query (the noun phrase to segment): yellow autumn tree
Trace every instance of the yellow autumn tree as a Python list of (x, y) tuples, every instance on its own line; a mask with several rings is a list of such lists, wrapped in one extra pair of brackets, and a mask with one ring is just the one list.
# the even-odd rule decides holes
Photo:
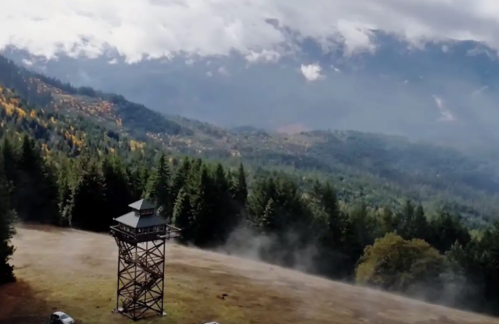
[(394, 233), (388, 233), (384, 237), (376, 239), (374, 244), (365, 248), (364, 253), (360, 260), (355, 273), (356, 283), (361, 284), (368, 285), (382, 288), (386, 290), (403, 292), (411, 294), (417, 294), (421, 296), (429, 297), (438, 290), (441, 285), (440, 275), (444, 269), (444, 258), (438, 251), (423, 240), (419, 239), (405, 240)]

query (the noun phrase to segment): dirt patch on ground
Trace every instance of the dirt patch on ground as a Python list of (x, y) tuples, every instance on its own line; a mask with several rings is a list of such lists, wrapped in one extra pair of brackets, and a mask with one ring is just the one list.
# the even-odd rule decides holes
[[(499, 320), (424, 303), (389, 294), (331, 281), (278, 267), (230, 256), (168, 244), (166, 256), (165, 307), (168, 316), (150, 318), (143, 323), (171, 323), (194, 324), (206, 321), (217, 321), (223, 324), (238, 324), (253, 323), (348, 324), (367, 323), (400, 324), (404, 323), (419, 324), (442, 323), (499, 324)], [(115, 305), (117, 247), (110, 236), (79, 231), (31, 227), (18, 229), (18, 234), (13, 241), (17, 248), (14, 260), (17, 275), (21, 282), (0, 289), (0, 320), (1, 324), (20, 323), (42, 323), (52, 310), (59, 309), (66, 311), (81, 322), (91, 324), (128, 323), (127, 319), (111, 313)], [(30, 317), (30, 321), (19, 321), (19, 314)]]

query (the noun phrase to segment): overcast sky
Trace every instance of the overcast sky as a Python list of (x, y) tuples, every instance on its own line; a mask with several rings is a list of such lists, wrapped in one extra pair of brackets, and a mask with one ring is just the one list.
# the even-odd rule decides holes
[(310, 36), (319, 40), (327, 47), (343, 39), (348, 47), (349, 53), (355, 54), (360, 51), (373, 50), (372, 38), (367, 29), (376, 28), (400, 34), (415, 42), (422, 37), (433, 39), (449, 38), (485, 41), (491, 46), (499, 50), (499, 0), (255, 0), (17, 0), (5, 2), (0, 13), (0, 48), (10, 45), (25, 48), (36, 54), (50, 56), (59, 48), (69, 52), (82, 51), (88, 56), (97, 55), (107, 46), (115, 48), (130, 61), (135, 61), (145, 54), (155, 57), (174, 55), (180, 51), (203, 56), (227, 54), (231, 49), (238, 51), (253, 61), (264, 59), (275, 61), (289, 46), (289, 34), (264, 21), (271, 19), (304, 36)]

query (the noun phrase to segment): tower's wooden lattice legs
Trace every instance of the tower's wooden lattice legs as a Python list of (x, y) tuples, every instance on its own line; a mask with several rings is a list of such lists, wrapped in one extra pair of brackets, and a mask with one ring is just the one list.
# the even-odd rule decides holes
[(141, 319), (150, 312), (162, 315), (164, 310), (163, 302), (164, 294), (164, 274), (165, 252), (165, 239), (160, 239), (142, 243), (131, 243), (115, 238), (119, 249), (118, 266), (117, 301), (116, 310), (134, 320)]

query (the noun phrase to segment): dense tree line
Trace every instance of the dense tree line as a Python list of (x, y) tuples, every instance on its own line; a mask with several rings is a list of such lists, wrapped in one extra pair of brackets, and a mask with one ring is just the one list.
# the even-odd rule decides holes
[(317, 181), (306, 191), (291, 178), (277, 173), (255, 178), (249, 190), (244, 165), (228, 169), (220, 165), (189, 157), (180, 158), (159, 153), (152, 167), (146, 162), (124, 160), (115, 154), (92, 156), (84, 154), (76, 158), (58, 157), (57, 161), (45, 157), (37, 142), (28, 136), (18, 139), (4, 137), (1, 146), (0, 200), (1, 274), (3, 281), (14, 279), (8, 261), (13, 249), (8, 243), (14, 232), (10, 222), (15, 213), (20, 221), (69, 226), (95, 231), (107, 231), (115, 218), (128, 211), (127, 203), (145, 196), (156, 203), (160, 215), (183, 230), (182, 242), (192, 244), (202, 248), (212, 248), (229, 245), (238, 229), (245, 228), (255, 235), (268, 238), (268, 243), (259, 247), (257, 252), (264, 261), (291, 267), (301, 267), (308, 271), (333, 278), (353, 281), (457, 306), (491, 312), (499, 300), (498, 279), (499, 225), (480, 231), (469, 231), (458, 215), (444, 210), (428, 216), (421, 205), (408, 201), (398, 211), (385, 207), (374, 207), (363, 204), (349, 204), (339, 200), (331, 183)]
[(9, 194), (10, 189), (5, 174), (5, 162), (2, 156), (0, 154), (0, 285), (14, 281), (15, 279), (13, 268), (9, 261), (14, 251), (14, 247), (9, 243), (15, 232), (13, 225), (14, 219), (14, 214), (11, 208)]
[[(293, 171), (296, 181), (301, 185), (311, 185), (307, 179), (326, 176), (333, 179), (340, 199), (349, 203), (364, 202), (369, 205), (380, 205), (398, 208), (400, 204), (399, 197), (406, 197), (422, 203), (428, 212), (435, 212), (442, 208), (460, 213), (469, 227), (481, 228), (490, 224), (498, 210), (499, 198), (498, 192), (499, 186), (498, 170), (496, 164), (497, 152), (492, 149), (484, 153), (480, 148), (466, 154), (461, 151), (428, 143), (414, 143), (403, 137), (348, 131), (313, 131), (293, 136), (277, 135), (249, 127), (230, 130), (188, 119), (161, 115), (139, 104), (129, 102), (122, 95), (109, 94), (87, 87), (76, 87), (56, 79), (27, 70), (0, 55), (0, 85), (5, 88), (13, 88), (30, 105), (22, 108), (29, 114), (21, 118), (17, 112), (7, 116), (2, 110), (2, 119), (16, 119), (16, 128), (32, 132), (37, 141), (54, 143), (58, 151), (77, 156), (83, 150), (78, 141), (64, 134), (70, 125), (75, 127), (73, 134), (79, 141), (84, 134), (88, 144), (98, 148), (97, 152), (107, 154), (124, 144), (124, 134), (130, 135), (132, 139), (147, 142), (148, 148), (155, 146), (169, 146), (179, 153), (222, 160), (224, 165), (231, 164), (236, 165), (243, 161), (249, 170), (258, 166), (267, 169)], [(51, 118), (66, 123), (64, 127), (39, 122)], [(112, 127), (113, 122), (119, 119), (121, 127)], [(33, 118), (28, 112), (33, 109), (37, 112)], [(308, 142), (306, 150), (302, 142)], [(65, 93), (62, 101), (60, 93)]]

